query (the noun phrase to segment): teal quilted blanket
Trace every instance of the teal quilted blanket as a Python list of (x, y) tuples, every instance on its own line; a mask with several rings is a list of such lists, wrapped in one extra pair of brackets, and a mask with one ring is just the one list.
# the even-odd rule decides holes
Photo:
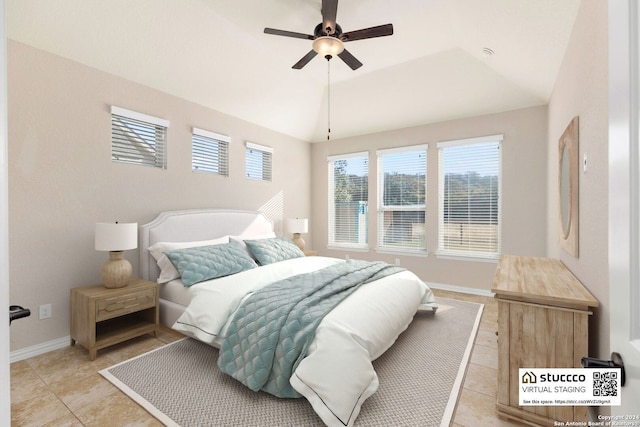
[(398, 272), (404, 269), (381, 262), (353, 261), (334, 265), (312, 272), (291, 277), (269, 285), (252, 293), (238, 309), (227, 330), (219, 355), (218, 364), (221, 370), (241, 382), (254, 391), (262, 390), (278, 397), (302, 397), (290, 385), (289, 380), (301, 360), (305, 357), (318, 325), (324, 316), (334, 307), (364, 284)]

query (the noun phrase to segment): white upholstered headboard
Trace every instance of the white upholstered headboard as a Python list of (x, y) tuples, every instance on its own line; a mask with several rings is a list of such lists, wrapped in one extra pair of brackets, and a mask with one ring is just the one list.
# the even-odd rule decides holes
[(149, 246), (159, 242), (183, 242), (209, 240), (228, 235), (246, 236), (263, 234), (273, 231), (273, 223), (261, 212), (251, 211), (216, 209), (195, 209), (191, 210), (170, 211), (161, 213), (152, 221), (140, 227), (139, 248), (140, 275), (144, 280), (156, 281), (159, 274), (159, 270), (155, 260), (148, 250)]

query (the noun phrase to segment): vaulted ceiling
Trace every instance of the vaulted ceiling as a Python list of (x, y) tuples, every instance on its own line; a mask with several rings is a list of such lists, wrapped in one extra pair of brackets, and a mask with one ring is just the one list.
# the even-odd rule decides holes
[(393, 36), (349, 42), (345, 47), (365, 65), (354, 71), (337, 57), (329, 62), (318, 56), (300, 71), (290, 67), (311, 49), (311, 41), (264, 34), (265, 26), (313, 35), (314, 27), (321, 22), (321, 0), (11, 0), (7, 2), (8, 37), (13, 39), (300, 139), (315, 142), (326, 140), (327, 130), (329, 66), (330, 84), (331, 139), (335, 139), (544, 104), (548, 103), (581, 0), (340, 0), (336, 20), (345, 32), (390, 23), (395, 27)]

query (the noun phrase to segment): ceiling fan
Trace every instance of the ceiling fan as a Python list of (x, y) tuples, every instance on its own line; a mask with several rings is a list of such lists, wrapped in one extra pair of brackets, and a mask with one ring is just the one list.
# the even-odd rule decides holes
[(342, 59), (353, 71), (364, 65), (348, 51), (344, 47), (343, 43), (365, 39), (393, 35), (393, 25), (389, 24), (377, 26), (349, 32), (343, 32), (341, 27), (336, 22), (336, 17), (338, 4), (338, 0), (322, 0), (322, 18), (324, 20), (315, 27), (313, 35), (269, 28), (264, 28), (264, 33), (269, 34), (304, 39), (313, 41), (313, 49), (298, 61), (292, 68), (297, 69), (301, 69), (308, 63), (318, 54), (324, 57), (328, 60), (336, 55)]

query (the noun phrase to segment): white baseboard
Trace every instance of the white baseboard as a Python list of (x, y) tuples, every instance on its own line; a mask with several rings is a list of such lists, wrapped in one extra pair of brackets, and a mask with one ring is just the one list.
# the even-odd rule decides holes
[(64, 337), (22, 349), (10, 352), (10, 363), (12, 363), (26, 359), (52, 351), (64, 348), (70, 345), (70, 336)]
[(451, 285), (437, 283), (431, 282), (425, 282), (429, 288), (449, 291), (475, 295), (489, 297), (491, 298), (495, 296), (495, 294), (489, 290), (467, 287)]

